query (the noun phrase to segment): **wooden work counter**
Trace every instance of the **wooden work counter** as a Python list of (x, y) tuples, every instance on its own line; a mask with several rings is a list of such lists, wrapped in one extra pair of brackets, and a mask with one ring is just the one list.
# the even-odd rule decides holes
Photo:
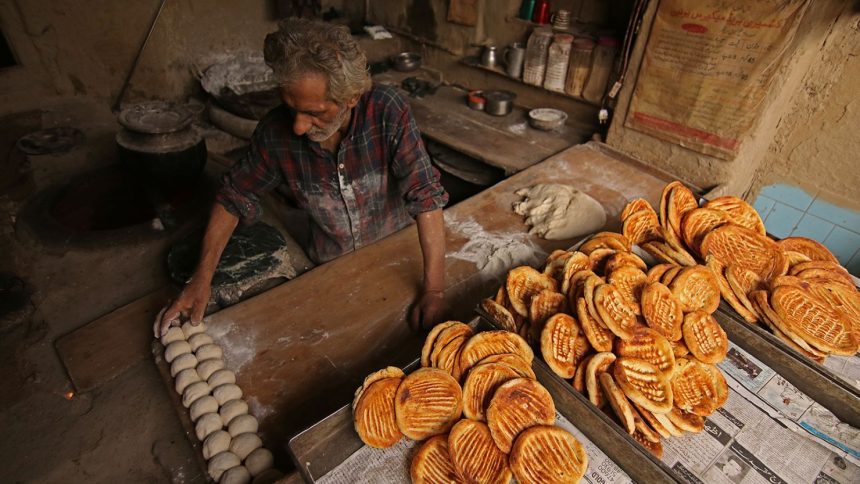
[[(281, 468), (288, 462), (285, 446), (289, 436), (323, 417), (351, 399), (354, 391), (367, 373), (387, 365), (402, 365), (417, 357), (423, 336), (411, 334), (406, 325), (407, 310), (417, 295), (422, 277), (421, 254), (415, 226), (411, 226), (385, 239), (316, 268), (281, 286), (207, 317), (209, 332), (223, 348), (228, 368), (233, 369), (253, 413), (260, 419), (264, 444), (274, 452)], [(570, 148), (445, 211), (447, 248), (446, 267), (446, 297), (456, 319), (467, 319), (480, 299), (493, 293), (510, 266), (501, 263), (492, 269), (480, 271), (469, 252), (483, 238), (495, 238), (497, 243), (520, 243), (537, 256), (529, 262), (537, 266), (549, 250), (569, 247), (574, 241), (547, 241), (529, 236), (521, 218), (512, 211), (517, 189), (540, 183), (565, 183), (588, 193), (606, 206), (609, 228), (618, 229), (618, 215), (628, 199), (642, 196), (655, 204), (668, 178), (592, 143)], [(188, 411), (179, 405), (177, 411), (184, 416)], [(174, 384), (166, 378), (171, 393)]]
[[(570, 123), (555, 131), (541, 131), (528, 126), (527, 109), (517, 106), (506, 116), (494, 116), (468, 107), (466, 103), (466, 91), (456, 87), (443, 85), (438, 88), (436, 93), (419, 98), (408, 97), (415, 119), (422, 134), (427, 137), (486, 163), (504, 170), (506, 174), (519, 172), (573, 145), (584, 142), (594, 130), (591, 125)], [(432, 82), (432, 78), (420, 70), (411, 73), (388, 72), (374, 76), (374, 81), (378, 83), (399, 86), (404, 78), (415, 76)]]

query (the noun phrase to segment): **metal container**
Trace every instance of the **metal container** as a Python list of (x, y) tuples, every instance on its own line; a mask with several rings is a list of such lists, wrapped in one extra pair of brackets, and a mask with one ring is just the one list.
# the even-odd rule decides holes
[(136, 174), (146, 184), (168, 191), (186, 186), (197, 179), (205, 166), (207, 155), (205, 140), (191, 125), (193, 114), (183, 106), (166, 102), (155, 101), (136, 104), (124, 108), (118, 116), (118, 121), (123, 127), (116, 136), (116, 140), (120, 161)]
[(481, 59), (481, 64), (486, 67), (495, 67), (498, 63), (498, 54), (497, 47), (493, 45), (486, 45), (484, 49)]
[(477, 90), (475, 91), (470, 91), (467, 96), (467, 105), (472, 109), (483, 111), (485, 108), (486, 100), (483, 91)]
[(522, 75), (523, 68), (526, 50), (526, 45), (520, 42), (516, 42), (507, 47), (503, 56), (505, 62), (507, 75), (519, 79)]
[(489, 115), (502, 116), (509, 114), (513, 108), (513, 103), (516, 97), (515, 93), (508, 91), (487, 91), (484, 95), (486, 101), (485, 110)]
[(421, 56), (419, 54), (412, 52), (403, 52), (390, 57), (389, 62), (395, 70), (402, 72), (408, 72), (416, 70), (421, 66), (422, 60)]
[(528, 112), (529, 124), (534, 128), (544, 130), (550, 130), (557, 129), (563, 126), (568, 116), (564, 111), (550, 108), (538, 108)]

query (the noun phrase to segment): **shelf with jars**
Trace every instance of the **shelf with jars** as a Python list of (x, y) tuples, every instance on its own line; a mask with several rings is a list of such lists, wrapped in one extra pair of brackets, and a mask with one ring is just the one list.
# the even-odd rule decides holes
[(464, 63), (546, 91), (595, 106), (600, 106), (610, 78), (620, 42), (612, 36), (599, 36), (595, 42), (594, 37), (558, 32), (546, 27), (538, 27), (532, 32), (527, 44), (516, 43), (509, 46), (499, 53), (496, 46), (487, 46), (480, 59), (468, 58), (462, 59)]
[(523, 81), (522, 77), (514, 77), (508, 74), (504, 67), (498, 65), (490, 67), (481, 64), (480, 58), (472, 56), (461, 58), (460, 63), (470, 67), (477, 68), (484, 71), (493, 73), (511, 80), (517, 82), (528, 85), (532, 87), (540, 89), (548, 93), (572, 99), (593, 106), (600, 107), (601, 103), (588, 100), (580, 96), (571, 95), (564, 92), (553, 91), (545, 88), (543, 86), (531, 85)]

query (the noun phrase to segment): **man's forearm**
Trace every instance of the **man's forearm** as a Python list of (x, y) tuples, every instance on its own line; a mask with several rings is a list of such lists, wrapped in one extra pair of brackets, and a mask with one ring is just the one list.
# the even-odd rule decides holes
[(431, 211), (422, 213), (417, 216), (419, 240), (423, 255), (424, 273), (424, 278), (423, 282), (425, 291), (444, 291), (445, 234), (442, 208)]
[(233, 231), (238, 223), (238, 217), (230, 213), (219, 203), (215, 203), (210, 213), (209, 221), (205, 232), (199, 261), (193, 277), (210, 283), (214, 274), (223, 251)]

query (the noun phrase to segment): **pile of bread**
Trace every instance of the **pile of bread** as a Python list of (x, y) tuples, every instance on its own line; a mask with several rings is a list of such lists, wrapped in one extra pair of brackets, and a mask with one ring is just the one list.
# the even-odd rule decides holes
[(236, 385), (236, 375), (226, 367), (222, 349), (206, 331), (205, 323), (194, 325), (186, 323), (179, 327), (171, 327), (161, 339), (164, 348), (164, 358), (170, 366), (170, 372), (174, 380), (176, 392), (182, 396), (182, 404), (189, 409), (191, 419), (195, 424), (195, 435), (202, 444), (203, 457), (208, 461), (208, 472), (214, 481), (224, 484), (271, 483), (284, 476), (273, 468), (273, 454), (262, 446), (262, 441), (258, 434), (258, 421), (249, 411), (247, 403), (242, 399), (243, 393), (240, 387)]
[(572, 385), (598, 407), (609, 406), (627, 432), (658, 456), (662, 454), (661, 438), (704, 429), (703, 417), (709, 415), (724, 403), (728, 395), (728, 384), (715, 364), (725, 358), (728, 348), (727, 336), (712, 315), (719, 305), (720, 293), (715, 277), (707, 267), (699, 265), (660, 264), (648, 270), (644, 261), (631, 251), (632, 245), (625, 235), (601, 231), (575, 251), (555, 251), (548, 257), (543, 272), (526, 266), (511, 269), (495, 300), (483, 300), (482, 307), (497, 324), (522, 331), (540, 348), (543, 359), (556, 374), (572, 381)]
[(556, 413), (554, 403), (548, 391), (537, 381), (531, 367), (533, 352), (521, 336), (505, 331), (488, 331), (475, 334), (469, 326), (453, 320), (436, 326), (427, 337), (422, 351), (421, 368), (406, 376), (399, 368), (389, 367), (369, 375), (356, 393), (352, 405), (355, 429), (363, 442), (372, 447), (383, 448), (396, 444), (403, 436), (423, 443), (413, 457), (410, 468), (412, 482), (420, 483), (480, 482), (485, 483), (508, 483), (513, 475), (520, 482), (577, 482), (587, 469), (587, 456), (581, 444), (568, 432), (554, 425)]
[(659, 216), (644, 199), (633, 200), (622, 211), (623, 233), (631, 243), (638, 245), (661, 261), (683, 265), (692, 265), (702, 261), (715, 274), (723, 299), (750, 324), (763, 323), (778, 337), (803, 355), (820, 362), (828, 355), (854, 355), (860, 348), (860, 295), (850, 275), (827, 248), (813, 240), (801, 237), (789, 237), (775, 242), (767, 236), (764, 224), (754, 208), (739, 198), (727, 196), (708, 201), (700, 207), (693, 193), (678, 181), (667, 185), (662, 192)]

